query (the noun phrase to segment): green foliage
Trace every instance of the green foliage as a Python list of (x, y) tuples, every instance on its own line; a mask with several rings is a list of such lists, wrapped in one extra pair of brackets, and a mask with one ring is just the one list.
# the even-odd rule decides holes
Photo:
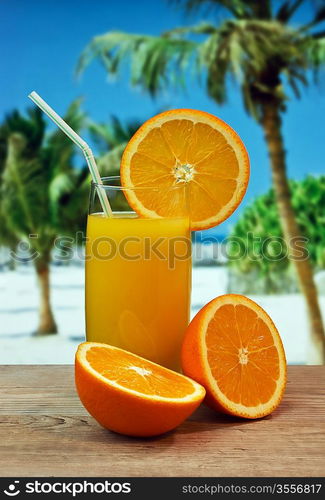
[[(229, 245), (229, 266), (240, 275), (247, 274), (253, 274), (255, 278), (265, 282), (269, 291), (278, 291), (281, 276), (290, 271), (286, 245), (284, 241), (273, 190), (272, 188), (265, 194), (259, 197), (243, 210), (242, 214), (232, 231), (230, 239), (234, 243)], [(325, 268), (325, 176), (317, 177), (308, 176), (302, 181), (291, 181), (292, 204), (295, 211), (297, 220), (303, 237), (307, 238), (307, 247), (314, 270)]]
[[(50, 177), (62, 172), (71, 172), (76, 148), (72, 142), (60, 129), (56, 128), (53, 132), (43, 139), (41, 154), (43, 158), (44, 165)], [(81, 99), (76, 99), (69, 107), (64, 118), (66, 122), (70, 125), (72, 129), (79, 132), (85, 125), (86, 121), (86, 117), (84, 113), (81, 109)]]
[(325, 61), (325, 32), (315, 32), (315, 27), (325, 19), (325, 6), (317, 8), (310, 2), (315, 11), (314, 15), (306, 24), (297, 27), (289, 25), (293, 15), (306, 0), (288, 0), (280, 2), (245, 0), (176, 0), (172, 1), (187, 10), (210, 8), (218, 8), (231, 14), (231, 18), (225, 19), (219, 26), (206, 23), (172, 30), (159, 36), (139, 35), (113, 31), (94, 38), (81, 54), (77, 69), (78, 74), (83, 72), (93, 59), (99, 59), (109, 74), (116, 76), (122, 69), (125, 63), (129, 61), (132, 85), (138, 86), (154, 95), (170, 86), (179, 85), (183, 87), (190, 70), (200, 78), (205, 76), (208, 94), (218, 103), (224, 103), (227, 97), (226, 86), (226, 78), (229, 74), (234, 76), (241, 88), (247, 112), (260, 121), (263, 103), (273, 99), (284, 111), (287, 98), (284, 81), (288, 83), (295, 96), (300, 97), (300, 87), (307, 84), (306, 70), (311, 69), (317, 71)]
[(108, 123), (103, 124), (90, 121), (88, 127), (93, 141), (96, 145), (99, 151), (99, 154), (97, 163), (103, 177), (104, 176), (119, 175), (119, 168), (122, 154), (128, 142), (140, 126), (140, 122), (136, 120), (131, 120), (123, 124), (116, 116), (112, 116)]
[(88, 126), (92, 139), (102, 153), (120, 146), (122, 143), (127, 143), (141, 125), (139, 121), (135, 120), (131, 120), (123, 124), (118, 117), (113, 115), (107, 123), (96, 123), (92, 121), (89, 121)]
[(197, 48), (198, 44), (192, 41), (172, 37), (168, 34), (160, 37), (144, 35), (139, 35), (113, 31), (101, 36), (95, 37), (82, 53), (77, 66), (77, 73), (81, 73), (90, 63), (94, 59), (98, 58), (110, 75), (117, 75), (126, 60), (130, 59), (130, 78), (132, 86), (138, 86), (148, 91), (151, 95), (155, 95), (166, 88), (168, 84), (175, 85), (180, 84), (184, 87), (184, 72)]
[[(27, 111), (26, 117), (15, 111), (8, 115), (0, 128), (0, 189), (1, 193), (0, 210), (0, 220), (2, 228), (0, 235), (0, 244), (13, 247), (19, 239), (28, 240), (32, 248), (38, 251), (41, 259), (49, 259), (49, 253), (56, 236), (63, 234), (72, 234), (83, 226), (87, 210), (89, 186), (82, 182), (88, 174), (85, 169), (78, 170), (73, 168), (74, 144), (60, 131), (56, 130), (46, 136), (45, 131), (45, 123), (42, 112), (36, 108)], [(68, 109), (65, 119), (77, 132), (84, 124), (84, 116), (80, 109), (80, 101), (75, 101)], [(30, 234), (38, 234), (37, 238), (29, 238)]]
[[(43, 114), (37, 107), (27, 110), (27, 117), (16, 111), (11, 112), (0, 127), (0, 223), (1, 227), (0, 238), (0, 245), (14, 249), (20, 239), (28, 240), (31, 247), (46, 259), (50, 258), (50, 251), (56, 236), (66, 235), (74, 237), (75, 233), (85, 228), (91, 179), (87, 166), (80, 169), (74, 168), (75, 147), (69, 138), (57, 129), (47, 135)], [(74, 130), (78, 131), (87, 126), (99, 152), (97, 162), (102, 175), (118, 175), (121, 156), (126, 144), (141, 124), (132, 120), (124, 124), (115, 116), (107, 124), (97, 124), (86, 119), (80, 108), (81, 100), (76, 100), (71, 104), (64, 118)], [(118, 208), (123, 204), (123, 200), (117, 200)], [(37, 238), (29, 238), (29, 234), (38, 234)]]
[(98, 166), (103, 176), (117, 176), (120, 172), (119, 168), (122, 155), (125, 148), (128, 142), (124, 142), (110, 150), (106, 153), (102, 154), (98, 159)]
[[(101, 172), (102, 176), (117, 176), (121, 173), (119, 168), (123, 152), (128, 142), (140, 126), (140, 122), (136, 120), (132, 120), (122, 123), (116, 116), (112, 116), (110, 120), (104, 124), (99, 124), (92, 122), (89, 123), (89, 129), (93, 140), (100, 152), (97, 160), (98, 166)], [(110, 203), (113, 210), (118, 211), (122, 211), (127, 209), (131, 210), (122, 192), (112, 192), (110, 196)], [(100, 210), (99, 204), (97, 204), (98, 210)]]
[(29, 108), (27, 111), (27, 117), (22, 116), (16, 109), (10, 114), (6, 116), (5, 120), (0, 127), (0, 174), (5, 166), (5, 161), (7, 153), (8, 139), (11, 133), (16, 132), (29, 139), (26, 145), (26, 153), (29, 157), (33, 156), (33, 152), (39, 149), (42, 143), (45, 131), (45, 123), (42, 111), (38, 108)]
[[(28, 110), (27, 117), (22, 117), (17, 110), (7, 116), (5, 121), (0, 127), (0, 179), (5, 168), (5, 162), (8, 151), (8, 139), (11, 133), (15, 131), (20, 136), (16, 136), (17, 147), (21, 137), (25, 136), (29, 138), (28, 145), (21, 142), (19, 147), (24, 147), (25, 151), (26, 159), (29, 163), (33, 158), (33, 150), (38, 149), (41, 144), (45, 128), (45, 123), (43, 119), (42, 112), (38, 109), (34, 108)], [(7, 216), (5, 207), (3, 203), (3, 197), (4, 189), (0, 180), (0, 243), (1, 244), (12, 249), (16, 247), (20, 237), (13, 229)], [(35, 166), (30, 168), (35, 171)]]
[[(46, 178), (47, 174), (38, 158), (30, 156), (28, 149), (27, 141), (23, 135), (19, 133), (12, 133), (8, 139), (8, 151), (6, 163), (2, 178), (2, 207), (3, 211), (6, 215), (8, 226), (18, 236), (25, 236), (38, 233), (39, 229), (43, 225), (48, 225), (48, 221), (46, 217), (47, 207)], [(49, 229), (46, 227), (46, 234)]]

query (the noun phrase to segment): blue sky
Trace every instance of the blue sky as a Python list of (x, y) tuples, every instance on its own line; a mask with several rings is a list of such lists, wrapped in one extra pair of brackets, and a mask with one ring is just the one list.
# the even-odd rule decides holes
[[(229, 102), (221, 107), (206, 97), (204, 88), (193, 81), (189, 85), (186, 93), (170, 91), (153, 100), (142, 92), (132, 89), (127, 80), (127, 75), (113, 83), (109, 82), (103, 68), (97, 63), (92, 63), (80, 79), (75, 79), (74, 70), (80, 53), (93, 36), (113, 30), (152, 34), (156, 34), (174, 27), (193, 23), (207, 18), (197, 14), (185, 17), (181, 11), (164, 0), (13, 0), (0, 0), (0, 14), (2, 21), (0, 40), (2, 51), (2, 84), (0, 96), (0, 117), (14, 108), (24, 111), (31, 104), (27, 98), (29, 92), (34, 89), (59, 112), (63, 113), (71, 101), (78, 96), (84, 96), (84, 108), (93, 120), (105, 122), (112, 113), (123, 119), (134, 118), (144, 120), (165, 108), (189, 107), (208, 111), (217, 115), (230, 124), (240, 135), (246, 144), (251, 160), (252, 174), (248, 191), (242, 206), (254, 197), (266, 191), (271, 182), (267, 156), (262, 131), (252, 119), (247, 116), (243, 108), (239, 92), (233, 87), (229, 94)], [(286, 144), (289, 177), (300, 179), (309, 173), (316, 174), (324, 173), (325, 143), (324, 137), (325, 89), (324, 82), (317, 88), (312, 86), (304, 92), (304, 96), (299, 102), (293, 98), (288, 104), (288, 111), (284, 118), (284, 133)], [(240, 214), (240, 207), (231, 218), (219, 227), (219, 232), (224, 233)], [(308, 13), (306, 9), (296, 18), (305, 20)]]

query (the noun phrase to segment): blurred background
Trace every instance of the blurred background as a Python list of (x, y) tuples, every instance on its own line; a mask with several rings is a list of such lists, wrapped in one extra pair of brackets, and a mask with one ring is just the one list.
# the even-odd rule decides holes
[(195, 108), (215, 114), (230, 124), (244, 140), (251, 159), (251, 179), (244, 202), (229, 219), (219, 226), (193, 235), (193, 275), (192, 316), (209, 300), (222, 293), (244, 293), (260, 304), (271, 315), (283, 339), (289, 364), (324, 363), (325, 269), (325, 151), (324, 120), (325, 0), (245, 0), (155, 0), (95, 0), (89, 1), (65, 0), (1, 0), (2, 83), (0, 100), (0, 363), (72, 363), (76, 345), (84, 339), (84, 277), (83, 244), (90, 180), (82, 155), (26, 97), (34, 89), (89, 142), (95, 153), (102, 175), (118, 174), (119, 159), (126, 143), (141, 123), (158, 112), (173, 108)]

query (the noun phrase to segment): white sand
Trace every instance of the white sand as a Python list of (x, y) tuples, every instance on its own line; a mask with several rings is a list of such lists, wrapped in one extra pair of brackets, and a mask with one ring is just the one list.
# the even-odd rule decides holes
[[(52, 300), (55, 317), (59, 328), (59, 334), (42, 337), (32, 337), (31, 333), (37, 325), (38, 293), (33, 269), (29, 267), (23, 267), (16, 271), (0, 272), (0, 364), (59, 363), (72, 363), (76, 347), (84, 338), (84, 272), (82, 267), (52, 267)], [(297, 294), (292, 295), (264, 296), (250, 296), (253, 300), (257, 301), (272, 317), (280, 332), (283, 339), (289, 363), (304, 363), (306, 359), (306, 347), (308, 339), (308, 326), (303, 298)], [(208, 301), (218, 295), (226, 293), (227, 281), (227, 270), (223, 267), (195, 267), (193, 271), (192, 315)], [(325, 297), (321, 296), (321, 302), (322, 308), (325, 314)]]

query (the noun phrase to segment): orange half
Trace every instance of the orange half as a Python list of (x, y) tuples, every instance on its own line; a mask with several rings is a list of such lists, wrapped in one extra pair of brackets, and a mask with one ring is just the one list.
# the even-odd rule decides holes
[(101, 343), (85, 342), (78, 347), (75, 360), (75, 380), (78, 393), (81, 401), (90, 414), (104, 427), (119, 433), (135, 436), (151, 436), (163, 433), (175, 428), (197, 408), (205, 396), (205, 389), (194, 381), (185, 376), (163, 367), (122, 349)]
[(269, 414), (277, 407), (282, 398), (286, 383), (286, 358), (280, 335), (268, 314), (256, 303), (244, 296), (231, 294), (217, 297), (200, 310), (188, 327), (182, 348), (182, 366), (185, 374), (200, 383), (206, 388), (207, 394), (206, 400), (208, 404), (217, 410), (234, 415), (249, 418), (258, 418)]
[[(230, 216), (240, 203), (246, 191), (249, 178), (249, 158), (243, 142), (235, 131), (225, 122), (213, 115), (202, 111), (187, 109), (176, 109), (159, 114), (144, 123), (127, 144), (121, 160), (121, 180), (123, 185), (131, 190), (127, 192), (129, 204), (142, 217), (165, 217), (178, 215), (185, 196), (189, 199), (191, 230), (205, 229), (219, 224)], [(156, 188), (154, 195), (152, 190), (147, 187)], [(181, 189), (171, 189), (177, 187)]]

